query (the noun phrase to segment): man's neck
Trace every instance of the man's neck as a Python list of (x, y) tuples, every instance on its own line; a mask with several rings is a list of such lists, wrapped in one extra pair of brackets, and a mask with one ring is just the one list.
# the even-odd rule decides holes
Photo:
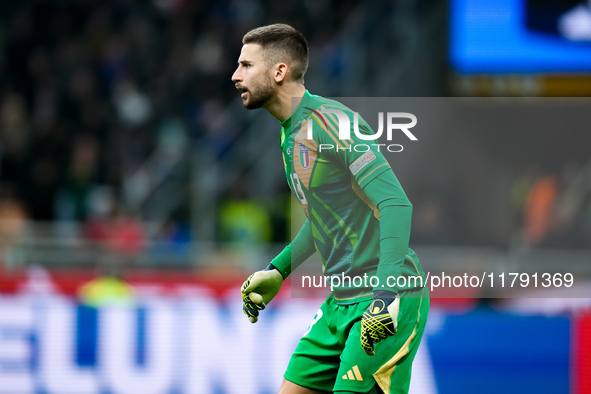
[[(281, 122), (282, 122), (290, 116), (301, 100), (306, 91), (305, 86), (301, 84), (297, 84), (293, 83), (288, 86), (284, 86), (282, 89), (278, 89), (276, 96), (266, 105), (264, 107), (268, 112)], [(292, 102), (293, 99), (297, 100), (297, 102)]]

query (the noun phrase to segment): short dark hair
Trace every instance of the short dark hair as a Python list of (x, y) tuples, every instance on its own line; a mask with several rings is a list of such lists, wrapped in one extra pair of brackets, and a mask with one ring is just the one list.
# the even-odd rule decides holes
[[(266, 26), (258, 27), (245, 34), (242, 41), (243, 44), (258, 44), (265, 50), (270, 49), (273, 53), (267, 57), (268, 63), (273, 64), (281, 61), (288, 60), (293, 79), (297, 82), (303, 83), (305, 74), (307, 70), (309, 61), (309, 50), (307, 41), (303, 34), (291, 26), (286, 24), (273, 24)], [(286, 55), (289, 59), (284, 59)]]

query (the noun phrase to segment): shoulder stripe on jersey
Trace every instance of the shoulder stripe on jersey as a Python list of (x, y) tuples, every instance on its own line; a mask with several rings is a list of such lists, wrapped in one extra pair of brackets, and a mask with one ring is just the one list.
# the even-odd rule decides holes
[[(327, 115), (324, 117), (327, 121), (327, 126), (326, 131), (329, 136), (342, 148), (348, 147), (348, 146), (345, 141), (340, 140), (338, 137), (339, 133), (337, 128), (338, 126), (338, 122), (336, 123), (337, 127), (335, 127), (335, 122), (334, 115), (325, 114)], [(326, 108), (326, 105), (323, 105), (318, 108)], [(330, 131), (332, 130), (333, 132)]]
[(339, 139), (338, 138), (339, 134), (338, 127), (338, 118), (336, 118), (336, 115), (332, 114), (327, 114), (326, 117), (328, 119), (328, 123), (329, 127), (337, 137), (337, 138), (339, 141), (341, 146), (348, 148), (350, 144), (348, 140), (341, 140)]
[(356, 194), (373, 212), (376, 219), (380, 220), (380, 214), (379, 210), (369, 199), (363, 191), (354, 177), (351, 177), (351, 185), (353, 190)]
[[(352, 112), (350, 109), (343, 106), (342, 106), (326, 104), (325, 105), (321, 106), (325, 108), (332, 107), (341, 110), (344, 112), (350, 113)], [(348, 140), (342, 140), (348, 142), (349, 144), (353, 144), (354, 142), (353, 138)], [(335, 125), (338, 125), (338, 118), (335, 122)], [(335, 115), (332, 115), (332, 117), (335, 117)]]
[(367, 178), (371, 175), (376, 171), (382, 167), (387, 166), (389, 166), (389, 163), (383, 163), (375, 168), (367, 174), (360, 180), (359, 181), (360, 184)]
[(318, 118), (314, 117), (314, 115), (313, 114), (316, 114), (322, 120), (326, 127), (328, 127), (324, 118), (319, 112), (313, 109), (308, 107), (304, 107), (304, 108), (309, 110), (313, 112), (311, 115), (317, 122), (322, 128), (322, 125), (320, 125)]
[[(340, 141), (331, 134), (328, 127), (325, 117), (321, 115), (319, 116), (322, 118), (323, 124), (321, 124), (317, 117), (313, 114), (317, 112), (315, 110), (305, 121), (301, 123), (301, 130), (304, 130), (304, 125), (306, 128), (306, 132), (307, 130), (307, 122), (311, 122), (315, 121), (317, 123), (321, 130), (325, 130), (334, 142), (342, 148), (343, 147)], [(325, 127), (322, 127), (324, 123)]]
[(333, 123), (334, 123), (334, 119), (332, 119), (330, 115), (326, 115), (328, 126), (326, 130), (327, 134), (342, 148), (346, 147), (345, 146), (343, 141), (338, 138), (338, 132)]

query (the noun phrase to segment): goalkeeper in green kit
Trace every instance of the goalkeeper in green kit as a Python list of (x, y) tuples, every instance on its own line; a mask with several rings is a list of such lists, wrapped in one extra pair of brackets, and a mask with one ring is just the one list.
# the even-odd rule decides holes
[[(358, 152), (351, 147), (368, 142), (351, 131), (348, 139), (339, 139), (339, 121), (347, 115), (350, 125), (355, 124), (354, 113), (339, 102), (310, 94), (302, 83), (308, 64), (308, 45), (303, 35), (289, 25), (275, 24), (254, 29), (245, 35), (236, 71), (232, 77), (246, 109), (264, 108), (282, 123), (280, 142), (288, 184), (304, 208), (307, 220), (293, 240), (266, 268), (251, 275), (242, 286), (243, 309), (252, 323), (256, 322), (261, 312), (278, 292), (284, 279), (299, 265), (316, 252), (320, 255), (325, 276), (369, 277), (373, 287), (356, 287), (346, 281), (335, 287), (321, 307), (293, 353), (282, 383), (279, 393), (408, 393), (412, 364), (423, 334), (429, 308), (429, 300), (424, 273), (415, 253), (408, 248), (412, 207), (393, 171), (381, 152), (373, 144), (369, 150)], [(358, 131), (371, 137), (374, 133), (363, 119), (358, 118)], [(292, 109), (292, 99), (299, 100), (296, 110)]]

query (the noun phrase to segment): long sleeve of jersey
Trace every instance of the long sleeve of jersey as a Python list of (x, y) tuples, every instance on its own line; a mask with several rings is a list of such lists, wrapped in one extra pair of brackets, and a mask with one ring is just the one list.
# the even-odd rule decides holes
[[(380, 284), (386, 284), (388, 277), (398, 278), (402, 272), (402, 267), (408, 250), (411, 224), (412, 206), (402, 189), (402, 187), (391, 170), (382, 173), (367, 184), (363, 189), (364, 193), (379, 210), (380, 222), (380, 254), (379, 263), (376, 274)], [(398, 293), (398, 287), (392, 287), (384, 288), (380, 287), (373, 290), (389, 290)]]
[(270, 263), (277, 268), (285, 279), (291, 274), (292, 270), (299, 266), (315, 252), (314, 242), (311, 227), (309, 220), (306, 220), (302, 227), (291, 243), (286, 246), (281, 253), (274, 258)]

